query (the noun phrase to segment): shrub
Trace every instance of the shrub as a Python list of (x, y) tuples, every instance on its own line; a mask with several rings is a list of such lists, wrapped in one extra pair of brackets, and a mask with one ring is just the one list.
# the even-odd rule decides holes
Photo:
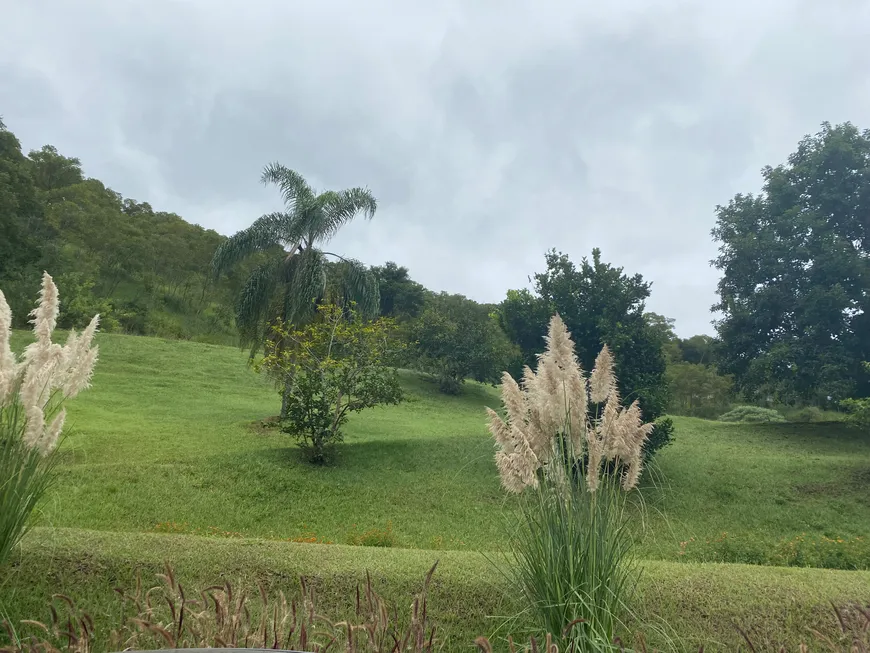
[(403, 397), (397, 372), (386, 365), (393, 322), (385, 318), (369, 323), (361, 322), (354, 310), (330, 305), (318, 307), (321, 319), (299, 330), (291, 330), (280, 322), (273, 327), (273, 337), (266, 345), (266, 354), (258, 369), (263, 369), (283, 386), (286, 416), (282, 423), (282, 430), (294, 436), (314, 463), (326, 462), (328, 447), (342, 439), (341, 427), (346, 423), (350, 412), (355, 412), (381, 404), (397, 404)]
[(392, 528), (392, 524), (389, 521), (385, 529), (372, 528), (362, 533), (357, 533), (355, 528), (348, 538), (348, 544), (355, 546), (384, 547), (392, 547), (397, 546), (397, 538)]
[(504, 488), (513, 493), (523, 493), (520, 502), (521, 528), (511, 528), (512, 565), (506, 570), (542, 629), (556, 634), (566, 650), (609, 650), (634, 585), (636, 569), (628, 562), (632, 542), (627, 532), (625, 498), (616, 481), (620, 480), (624, 491), (636, 487), (643, 464), (642, 450), (653, 425), (643, 424), (637, 400), (625, 409), (621, 404), (610, 351), (605, 345), (588, 380), (583, 375), (568, 331), (557, 314), (550, 322), (546, 351), (541, 355), (536, 372), (527, 368), (521, 387), (505, 372), (501, 388), (507, 421), (489, 408), (490, 428), (498, 446), (496, 461)]
[(81, 336), (71, 330), (65, 347), (52, 343), (51, 338), (57, 321), (59, 302), (57, 288), (49, 275), (44, 273), (39, 305), (32, 313), (35, 341), (27, 347), (19, 362), (10, 347), (12, 315), (4, 296), (0, 290), (0, 564), (4, 563), (31, 523), (31, 515), (52, 480), (55, 461), (54, 453), (62, 434), (66, 413), (63, 402), (75, 396), (88, 385), (97, 357), (97, 348), (90, 346), (98, 324), (98, 316), (93, 317)]
[(447, 394), (459, 394), (467, 377), (484, 383), (497, 383), (500, 374), (516, 356), (516, 347), (511, 344), (486, 306), (459, 295), (442, 294), (430, 297), (427, 309), (411, 324), (409, 336), (413, 344), (409, 361), (413, 367), (436, 378), (441, 391)]
[(738, 406), (717, 418), (722, 422), (745, 423), (782, 423), (786, 421), (785, 417), (776, 410), (755, 406)]
[(863, 429), (870, 429), (870, 397), (863, 399), (847, 399), (840, 402), (842, 407), (848, 411), (847, 423), (855, 427)]
[(655, 421), (647, 439), (643, 447), (643, 452), (644, 462), (649, 462), (659, 451), (673, 442), (674, 438), (674, 427), (673, 420), (667, 417), (663, 417)]

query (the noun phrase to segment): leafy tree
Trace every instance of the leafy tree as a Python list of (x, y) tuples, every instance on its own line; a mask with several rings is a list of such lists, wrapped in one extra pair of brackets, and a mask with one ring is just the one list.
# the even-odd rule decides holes
[[(340, 260), (336, 269), (340, 296), (331, 299), (355, 301), (365, 317), (374, 317), (379, 307), (377, 280), (362, 263), (319, 249), (360, 212), (371, 220), (377, 208), (376, 200), (368, 189), (362, 188), (316, 193), (299, 173), (275, 162), (264, 169), (261, 180), (265, 184), (274, 184), (280, 189), (286, 210), (262, 216), (251, 225), (223, 242), (216, 250), (211, 266), (216, 277), (254, 254), (269, 253), (269, 257), (251, 272), (238, 297), (236, 308), (236, 322), (241, 338), (241, 344), (250, 346), (252, 356), (266, 340), (276, 319), (295, 326), (304, 325), (315, 316), (317, 306), (327, 298), (328, 282), (327, 256)], [(280, 417), (287, 417), (292, 377), (286, 379)]]
[(709, 418), (714, 418), (727, 410), (731, 397), (732, 380), (728, 377), (720, 375), (710, 366), (686, 362), (676, 362), (668, 365), (666, 375), (670, 391), (671, 399), (668, 411), (675, 414)]
[(303, 324), (313, 317), (327, 290), (327, 256), (341, 260), (341, 275), (344, 288), (358, 304), (363, 315), (372, 316), (378, 311), (379, 298), (376, 280), (361, 263), (319, 249), (360, 212), (371, 220), (377, 208), (376, 200), (369, 190), (362, 188), (316, 193), (300, 174), (278, 163), (272, 163), (264, 169), (261, 180), (265, 184), (274, 184), (280, 189), (286, 210), (265, 215), (219, 245), (212, 261), (215, 276), (222, 274), (239, 262), (255, 254), (265, 252), (270, 254), (269, 258), (252, 271), (238, 297), (236, 319), (244, 345), (250, 345), (253, 353), (265, 340), (273, 321), (278, 318), (293, 325)]
[(591, 370), (597, 353), (606, 342), (611, 349), (617, 362), (616, 372), (623, 400), (629, 403), (637, 398), (646, 421), (653, 420), (664, 412), (668, 400), (661, 330), (653, 327), (644, 312), (645, 302), (650, 293), (650, 284), (639, 275), (627, 276), (623, 270), (602, 262), (600, 250), (595, 248), (591, 262), (585, 257), (577, 268), (566, 255), (553, 250), (546, 255), (547, 270), (534, 276), (535, 294), (524, 291), (513, 291), (500, 306), (503, 321), (511, 325), (507, 330), (522, 349), (524, 358), (529, 361), (544, 343), (547, 322), (540, 322), (543, 315), (557, 313), (562, 317), (576, 343), (577, 354), (584, 369)]
[(682, 360), (689, 363), (700, 364), (711, 364), (715, 362), (715, 351), (716, 341), (713, 337), (706, 335), (696, 335), (686, 339), (680, 339), (678, 344)]
[(280, 383), (289, 376), (295, 380), (288, 398), (287, 416), (282, 422), (282, 429), (293, 435), (308, 454), (311, 461), (320, 464), (326, 461), (329, 446), (342, 440), (341, 428), (346, 422), (350, 413), (383, 404), (396, 404), (403, 398), (397, 372), (387, 365), (391, 349), (391, 335), (395, 325), (388, 317), (365, 323), (353, 308), (324, 305), (319, 308), (322, 319), (313, 321), (300, 329), (294, 329), (280, 320), (272, 327), (275, 337), (269, 340), (261, 367)]
[(47, 191), (74, 185), (84, 181), (80, 159), (62, 156), (53, 145), (45, 145), (39, 150), (32, 150), (27, 157), (33, 162), (33, 176), (36, 186), (43, 191)]
[(382, 266), (372, 266), (371, 272), (377, 280), (380, 296), (380, 312), (382, 316), (394, 317), (399, 319), (417, 318), (423, 309), (426, 298), (426, 290), (422, 285), (411, 279), (407, 268), (398, 266), (395, 262), (390, 261)]
[(441, 294), (430, 297), (427, 307), (413, 325), (411, 336), (415, 344), (414, 357), (417, 368), (436, 377), (443, 392), (454, 394), (459, 393), (466, 378), (472, 378), (480, 382), (496, 383), (509, 363), (518, 353), (502, 331), (488, 306), (479, 304), (461, 295)]
[(680, 348), (680, 340), (674, 330), (675, 319), (652, 312), (648, 312), (643, 315), (648, 323), (652, 332), (661, 343), (662, 350), (667, 363), (678, 362), (682, 359)]
[(499, 306), (496, 314), (500, 326), (511, 342), (518, 346), (519, 354), (509, 367), (509, 371), (514, 378), (521, 378), (525, 365), (534, 370), (537, 364), (537, 356), (544, 351), (546, 344), (543, 337), (547, 330), (551, 317), (550, 305), (544, 299), (533, 294), (527, 289), (520, 290), (508, 290), (506, 298)]
[(724, 313), (716, 328), (721, 342), (718, 354), (720, 370), (733, 375), (738, 389), (749, 395), (769, 397), (781, 403), (816, 402), (870, 394), (870, 377), (859, 364), (870, 355), (870, 152), (870, 131), (860, 131), (849, 123), (833, 126), (826, 122), (817, 134), (803, 138), (786, 164), (763, 169), (764, 188), (759, 195), (737, 195), (725, 206), (717, 206), (717, 222), (712, 234), (721, 245), (714, 265), (724, 273), (718, 287), (719, 301), (714, 308)]

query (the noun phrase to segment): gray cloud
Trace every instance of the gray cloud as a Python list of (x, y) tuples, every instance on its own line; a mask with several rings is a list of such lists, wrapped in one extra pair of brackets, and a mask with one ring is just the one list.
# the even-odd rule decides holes
[(303, 172), (318, 188), (369, 185), (382, 204), (375, 221), (350, 225), (333, 246), (372, 264), (395, 259), (427, 286), (494, 302), (542, 268), (544, 251), (555, 246), (578, 260), (598, 245), (606, 259), (655, 282), (649, 308), (676, 318), (681, 335), (709, 331), (717, 274), (707, 263), (716, 253), (709, 235), (715, 205), (759, 186), (759, 168), (783, 161), (803, 134), (815, 131), (822, 120), (870, 125), (870, 55), (865, 44), (870, 22), (870, 4), (856, 0), (818, 3), (800, 0), (718, 3), (628, 0), (612, 3), (453, 1), (426, 3), (328, 1), (319, 3), (170, 1), (120, 3), (111, 1), (5, 0), (0, 27), (0, 114), (28, 148), (48, 143), (82, 159), (86, 171), (124, 194), (229, 234), (279, 206), (277, 193), (257, 183), (263, 164), (276, 159)]

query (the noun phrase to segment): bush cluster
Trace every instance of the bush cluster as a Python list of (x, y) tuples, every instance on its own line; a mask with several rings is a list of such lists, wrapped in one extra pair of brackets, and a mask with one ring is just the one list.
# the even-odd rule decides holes
[(755, 406), (744, 405), (736, 407), (719, 417), (719, 421), (737, 423), (782, 423), (786, 422), (785, 417), (776, 410)]

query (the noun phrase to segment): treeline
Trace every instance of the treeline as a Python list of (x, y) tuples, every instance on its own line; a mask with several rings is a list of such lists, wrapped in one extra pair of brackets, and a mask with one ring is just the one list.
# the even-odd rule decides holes
[(232, 304), (246, 270), (233, 270), (216, 284), (209, 277), (209, 262), (223, 235), (189, 223), (176, 214), (153, 210), (149, 203), (126, 198), (96, 179), (85, 177), (79, 159), (62, 155), (50, 144), (24, 155), (17, 137), (0, 122), (0, 284), (17, 321), (15, 327), (24, 327), (44, 269), (52, 272), (63, 298), (59, 319), (59, 328), (81, 327), (95, 312), (102, 315), (102, 330), (230, 343), (235, 341)]

